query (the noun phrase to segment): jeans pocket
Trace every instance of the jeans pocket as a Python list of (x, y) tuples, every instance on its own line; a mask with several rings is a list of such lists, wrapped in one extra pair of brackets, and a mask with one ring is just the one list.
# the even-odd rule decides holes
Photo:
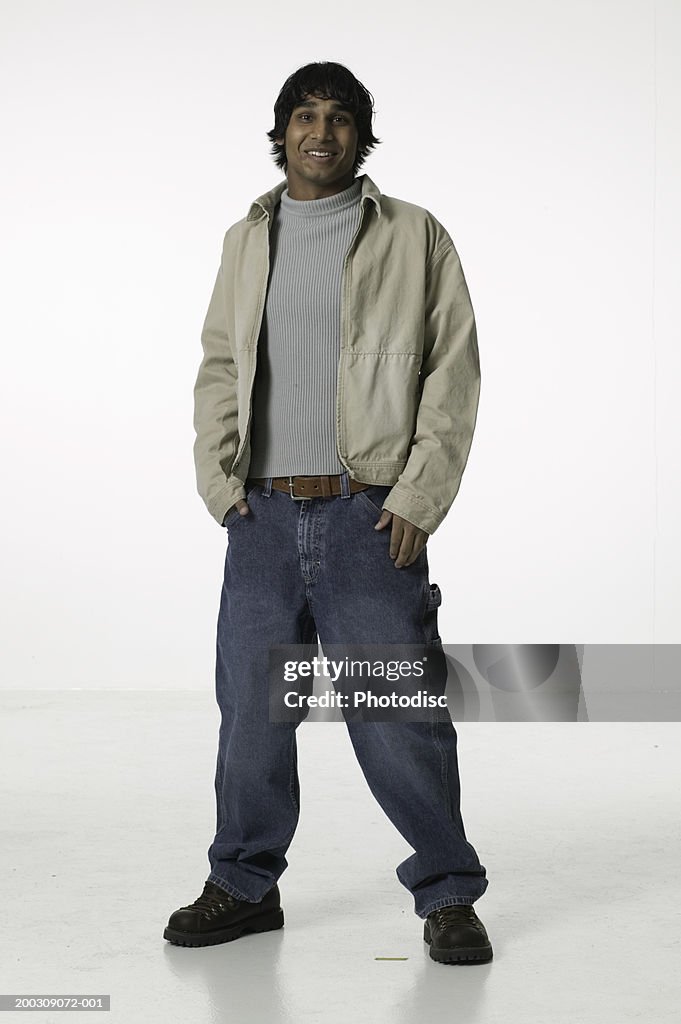
[(228, 511), (224, 520), (223, 521), (223, 526), (228, 529), (237, 521), (237, 519), (241, 518), (239, 510), (236, 506), (232, 506), (231, 511)]
[[(248, 517), (242, 517), (239, 510), (236, 505), (229, 511), (228, 511), (226, 519), (223, 520), (223, 526), (227, 529), (236, 525), (237, 521)], [(251, 500), (260, 489), (260, 485), (253, 485), (247, 490), (245, 500), (250, 505)]]
[(371, 485), (363, 490), (355, 492), (354, 497), (358, 499), (363, 506), (375, 517), (380, 517), (383, 511), (382, 505), (388, 494), (392, 489), (392, 485)]

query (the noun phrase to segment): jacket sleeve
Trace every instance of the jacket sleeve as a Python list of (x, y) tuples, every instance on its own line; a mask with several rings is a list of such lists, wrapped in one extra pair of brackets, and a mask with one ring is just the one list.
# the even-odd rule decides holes
[(194, 427), (196, 435), (193, 449), (198, 492), (212, 516), (222, 525), (226, 512), (238, 498), (245, 498), (245, 490), (240, 481), (230, 475), (239, 440), (238, 430), (237, 371), (228, 336), (222, 260), (221, 260), (201, 335), (203, 355), (194, 387)]
[(430, 261), (427, 273), (426, 289), (424, 349), (420, 375), (420, 396), (415, 429), (406, 466), (382, 505), (432, 535), (442, 522), (457, 495), (470, 450), (476, 421), (481, 377), (475, 317), (459, 257), (451, 239), (447, 234)]

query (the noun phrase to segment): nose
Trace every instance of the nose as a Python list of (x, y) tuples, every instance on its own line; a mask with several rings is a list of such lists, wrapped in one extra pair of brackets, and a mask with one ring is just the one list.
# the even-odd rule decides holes
[(327, 124), (322, 122), (321, 126), (316, 126), (313, 132), (313, 138), (321, 140), (322, 139), (327, 139), (333, 136)]

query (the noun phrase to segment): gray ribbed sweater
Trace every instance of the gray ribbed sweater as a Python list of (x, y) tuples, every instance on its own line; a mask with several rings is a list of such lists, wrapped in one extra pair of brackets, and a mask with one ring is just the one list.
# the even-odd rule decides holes
[(258, 347), (258, 359), (252, 404), (250, 476), (338, 474), (345, 470), (336, 453), (336, 396), (340, 338), (341, 277), (345, 257), (359, 222), (361, 182), (357, 177), (350, 187), (330, 197), (305, 201), (292, 199), (285, 188), (275, 209), (270, 238), (271, 261), (267, 295)]

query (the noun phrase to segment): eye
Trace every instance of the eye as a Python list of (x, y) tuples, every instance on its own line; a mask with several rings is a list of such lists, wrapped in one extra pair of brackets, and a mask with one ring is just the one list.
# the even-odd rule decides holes
[[(347, 119), (345, 115), (339, 114), (335, 116), (334, 120), (339, 120), (342, 122), (347, 123)], [(298, 115), (298, 119), (303, 119), (308, 118), (313, 116), (308, 113), (303, 112)]]

